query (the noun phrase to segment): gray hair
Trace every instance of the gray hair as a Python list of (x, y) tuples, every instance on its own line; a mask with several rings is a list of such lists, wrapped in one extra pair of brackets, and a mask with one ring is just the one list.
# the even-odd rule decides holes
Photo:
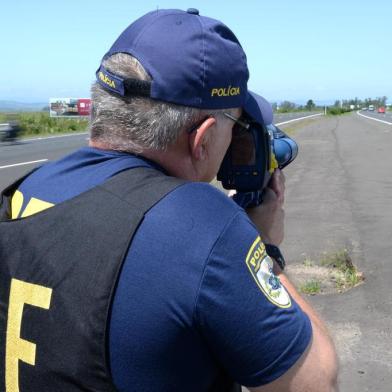
[[(223, 110), (203, 110), (169, 103), (138, 96), (130, 97), (122, 97), (107, 91), (96, 82), (92, 86), (92, 111), (89, 129), (91, 141), (104, 143), (110, 149), (135, 153), (140, 153), (146, 149), (163, 150), (176, 141), (181, 131), (189, 129), (200, 121), (208, 114), (216, 114)], [(127, 54), (117, 53), (104, 61), (103, 66), (114, 74), (124, 77), (150, 81), (151, 79), (137, 59)]]

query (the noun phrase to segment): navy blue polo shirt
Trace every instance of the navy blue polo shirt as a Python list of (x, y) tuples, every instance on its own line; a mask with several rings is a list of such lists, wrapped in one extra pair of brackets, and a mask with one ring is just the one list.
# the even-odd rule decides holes
[[(305, 351), (311, 339), (311, 326), (308, 318), (289, 295), (272, 271), (272, 261), (266, 254), (258, 232), (243, 210), (221, 191), (206, 183), (186, 183), (167, 195), (147, 213), (127, 253), (114, 296), (108, 330), (108, 339), (111, 370), (114, 382), (120, 391), (146, 390), (151, 391), (206, 391), (222, 367), (234, 380), (246, 386), (257, 386), (271, 382), (287, 371)], [(128, 154), (85, 147), (55, 162), (48, 163), (29, 176), (20, 186), (13, 200), (13, 217), (27, 216), (76, 196), (100, 184), (120, 171), (142, 166), (162, 168), (148, 160)]]

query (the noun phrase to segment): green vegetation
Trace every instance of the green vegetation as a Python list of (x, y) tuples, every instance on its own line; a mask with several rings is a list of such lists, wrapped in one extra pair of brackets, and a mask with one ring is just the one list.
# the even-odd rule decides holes
[(313, 267), (315, 263), (313, 262), (315, 261), (311, 260), (308, 256), (307, 259), (306, 257), (302, 264), (306, 267)]
[(346, 100), (336, 100), (333, 106), (336, 107), (345, 108), (349, 108), (352, 110), (356, 110), (369, 107), (371, 105), (372, 105), (376, 108), (381, 107), (381, 106), (385, 107), (388, 98), (386, 96), (382, 96), (382, 97), (371, 98), (367, 98), (363, 100), (357, 98)]
[[(87, 130), (88, 120), (75, 118), (51, 118), (47, 112), (22, 112), (18, 113), (12, 114), (12, 120), (18, 121), (21, 128), (21, 136), (43, 135), (46, 135), (62, 133), (83, 132)], [(0, 123), (10, 121), (10, 115), (0, 113)]]
[[(333, 105), (328, 106), (327, 109), (328, 114), (335, 115), (339, 115), (355, 110), (359, 110), (363, 108), (367, 108), (372, 104), (376, 109), (380, 107), (385, 107), (388, 98), (385, 96), (380, 97), (372, 98), (367, 98), (363, 100), (356, 97), (353, 99), (336, 100)], [(276, 102), (272, 103), (272, 106), (274, 113), (287, 113), (291, 112), (314, 111), (324, 111), (325, 106), (320, 106), (315, 103), (313, 99), (309, 99), (305, 105), (299, 105), (293, 102), (285, 100), (279, 103)], [(388, 110), (392, 110), (391, 106)]]
[(311, 117), (313, 118), (303, 119), (303, 120), (290, 123), (279, 126), (284, 132), (290, 136), (294, 136), (297, 131), (302, 129), (306, 126), (317, 121), (318, 117)]
[(284, 101), (279, 104), (275, 102), (273, 103), (272, 104), (273, 111), (276, 113), (280, 113), (299, 112), (317, 110), (317, 111), (324, 110), (324, 107), (318, 107), (314, 102), (312, 99), (309, 99), (306, 104), (307, 105), (298, 105), (292, 102), (288, 101)]
[(305, 106), (306, 109), (310, 111), (314, 109), (315, 107), (316, 109), (316, 104), (314, 103), (312, 99), (309, 99), (307, 102), (307, 104)]
[(320, 293), (321, 289), (321, 282), (318, 280), (309, 280), (300, 286), (300, 291), (305, 294), (312, 295), (314, 295)]
[(328, 107), (327, 110), (327, 114), (334, 115), (340, 115), (346, 113), (351, 112), (351, 109), (343, 107)]
[(387, 97), (383, 96), (384, 97), (378, 97), (374, 99), (370, 98), (364, 99), (366, 100), (361, 100), (357, 98), (348, 100), (341, 100), (343, 101), (337, 100), (335, 101), (334, 105), (327, 108), (327, 113), (331, 115), (339, 115), (350, 112), (354, 110), (359, 110), (363, 108), (368, 108), (371, 104), (376, 108), (386, 105)]
[(351, 258), (348, 253), (347, 249), (342, 249), (337, 251), (329, 253), (324, 253), (321, 259), (320, 263), (324, 266), (336, 268), (340, 270), (344, 270), (347, 268), (354, 268)]
[(344, 291), (355, 286), (364, 280), (362, 273), (358, 272), (352, 261), (347, 249), (343, 249), (336, 252), (325, 254), (321, 260), (321, 265), (332, 269), (333, 272), (332, 277), (336, 284), (336, 288), (340, 291)]
[(353, 263), (350, 255), (347, 249), (341, 249), (336, 251), (325, 253), (316, 260), (306, 256), (301, 265), (290, 266), (289, 275), (293, 280), (294, 283), (302, 293), (310, 295), (323, 294), (334, 294), (344, 292), (358, 285), (364, 281), (364, 277), (362, 273), (357, 270)]

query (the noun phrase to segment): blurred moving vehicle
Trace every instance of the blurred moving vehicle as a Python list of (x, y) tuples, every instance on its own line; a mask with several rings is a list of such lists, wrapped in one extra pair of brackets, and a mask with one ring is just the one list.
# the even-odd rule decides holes
[(382, 113), (385, 114), (385, 107), (379, 107), (377, 111), (378, 113)]
[(7, 123), (0, 124), (0, 142), (14, 142), (19, 138), (21, 131), (20, 124), (16, 121), (11, 121)]
[(368, 108), (369, 111), (374, 111), (374, 105), (369, 105)]

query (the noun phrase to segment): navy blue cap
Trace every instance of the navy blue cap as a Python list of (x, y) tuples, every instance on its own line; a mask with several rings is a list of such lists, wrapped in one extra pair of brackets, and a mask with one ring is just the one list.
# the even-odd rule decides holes
[(151, 78), (151, 82), (123, 78), (110, 72), (102, 64), (97, 71), (97, 80), (104, 88), (122, 96), (139, 95), (171, 103), (204, 109), (220, 109), (241, 107), (257, 121), (268, 118), (266, 101), (259, 96), (250, 95), (246, 87), (249, 76), (245, 53), (233, 32), (220, 21), (200, 15), (197, 9), (192, 8), (187, 11), (175, 10), (155, 10), (143, 16), (127, 27), (104, 56), (102, 61), (117, 53), (127, 53), (138, 59)]

